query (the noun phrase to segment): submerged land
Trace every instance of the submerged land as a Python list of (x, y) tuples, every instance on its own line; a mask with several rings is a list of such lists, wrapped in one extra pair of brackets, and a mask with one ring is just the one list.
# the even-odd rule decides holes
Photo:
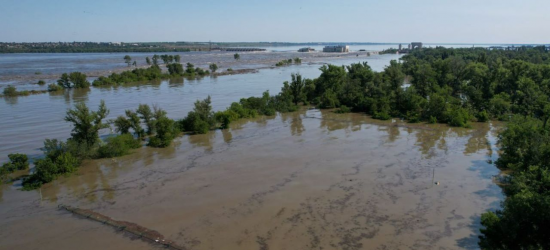
[[(75, 218), (54, 208), (56, 203), (89, 209), (119, 221), (128, 221), (157, 231), (179, 245), (191, 249), (365, 249), (496, 249), (528, 246), (533, 249), (547, 249), (548, 216), (543, 208), (548, 206), (548, 175), (550, 100), (550, 55), (545, 47), (525, 48), (512, 51), (477, 48), (451, 49), (419, 49), (399, 59), (387, 62), (381, 71), (373, 71), (368, 62), (354, 63), (345, 66), (323, 65), (319, 77), (307, 78), (293, 72), (289, 80), (280, 85), (280, 91), (229, 101), (229, 106), (213, 109), (211, 96), (197, 100), (186, 116), (173, 117), (159, 105), (140, 104), (135, 110), (122, 101), (114, 119), (106, 120), (111, 111), (102, 99), (97, 110), (88, 108), (86, 95), (67, 111), (64, 119), (73, 129), (68, 139), (44, 141), (44, 159), (34, 156), (34, 169), (29, 173), (26, 155), (12, 154), (2, 168), (7, 179), (27, 171), (29, 175), (12, 181), (2, 191), (4, 223), (9, 230), (0, 233), (6, 246), (17, 248), (63, 248), (75, 242), (94, 241), (90, 247), (110, 249), (146, 249), (152, 246), (140, 241), (127, 244), (110, 242), (126, 234), (104, 236), (113, 229)], [(132, 79), (162, 75), (157, 64), (145, 70), (138, 70), (96, 79), (110, 89), (99, 89), (107, 97), (112, 91), (118, 100), (127, 94), (136, 99), (125, 84)], [(90, 87), (85, 77), (76, 73), (59, 78), (63, 93), (77, 93)], [(196, 72), (194, 67), (183, 68), (179, 61), (166, 64), (170, 75), (183, 76)], [(149, 92), (158, 93), (160, 83), (138, 85), (137, 97)], [(22, 229), (33, 226), (45, 228), (54, 224), (56, 228), (43, 234), (33, 234)], [(186, 96), (178, 92), (185, 83), (169, 81), (168, 87), (183, 100)], [(224, 85), (220, 99), (232, 91), (246, 91), (252, 84), (236, 90)], [(49, 241), (70, 233), (74, 237), (61, 243)], [(6, 98), (9, 107), (16, 108), (19, 104)], [(44, 224), (43, 218), (63, 217)], [(198, 80), (186, 88), (196, 88), (202, 84)], [(34, 239), (24, 242), (13, 240), (18, 238)], [(69, 95), (65, 104), (73, 104)], [(166, 97), (155, 94), (156, 100)], [(99, 236), (108, 240), (97, 242)]]

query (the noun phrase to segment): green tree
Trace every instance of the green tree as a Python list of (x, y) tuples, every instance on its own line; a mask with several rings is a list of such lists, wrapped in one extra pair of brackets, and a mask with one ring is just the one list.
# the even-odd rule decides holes
[(214, 73), (218, 68), (217, 64), (213, 63), (209, 65), (209, 69)]
[(106, 107), (105, 103), (102, 99), (99, 106), (98, 111), (90, 111), (85, 103), (81, 102), (76, 104), (74, 108), (68, 110), (65, 117), (65, 121), (73, 123), (73, 127), (71, 135), (73, 140), (77, 142), (85, 145), (89, 148), (92, 148), (98, 142), (99, 138), (99, 130), (110, 127), (109, 125), (103, 123), (103, 119), (109, 114), (109, 110)]
[(295, 105), (296, 105), (300, 102), (304, 102), (304, 94), (303, 90), (305, 86), (305, 80), (303, 80), (301, 75), (299, 74), (292, 74), (291, 76), (292, 80), (290, 84), (290, 93), (292, 96), (292, 100)]
[(146, 131), (148, 135), (152, 135), (154, 133), (155, 129), (155, 125), (154, 120), (153, 113), (149, 105), (145, 104), (140, 104), (136, 112), (137, 112), (147, 127), (147, 131)]
[(175, 63), (180, 63), (181, 59), (181, 56), (179, 55), (175, 55), (173, 58)]
[(153, 62), (153, 65), (158, 65), (159, 56), (155, 54), (152, 58)]
[(125, 63), (129, 66), (127, 67), (130, 67), (132, 62), (132, 58), (128, 55), (125, 55), (123, 59), (124, 59)]
[(236, 60), (240, 60), (240, 56), (237, 52), (235, 55), (234, 53), (234, 59)]
[(84, 74), (80, 72), (73, 72), (69, 74), (65, 73), (64, 73), (57, 82), (60, 87), (65, 88), (87, 88), (90, 86), (90, 82), (87, 81), (87, 76)]
[(150, 58), (148, 57), (146, 57), (146, 61), (147, 65), (151, 65), (152, 63)]

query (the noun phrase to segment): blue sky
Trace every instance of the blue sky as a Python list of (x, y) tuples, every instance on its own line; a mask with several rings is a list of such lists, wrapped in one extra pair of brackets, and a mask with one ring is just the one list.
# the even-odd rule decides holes
[(120, 41), (124, 42), (141, 41), (236, 41), (313, 42), (322, 41), (345, 42), (400, 42), (421, 41), (429, 43), (550, 43), (550, 0), (419, 0), (415, 1), (403, 0), (281, 0), (277, 1), (255, 0), (234, 0), (230, 1), (212, 0), (95, 0), (91, 1), (77, 0), (0, 0), (0, 42), (76, 41)]

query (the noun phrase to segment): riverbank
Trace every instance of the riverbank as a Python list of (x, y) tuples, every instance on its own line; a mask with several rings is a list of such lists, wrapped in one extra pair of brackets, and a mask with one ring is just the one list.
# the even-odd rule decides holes
[[(71, 248), (78, 244), (83, 249), (151, 249), (150, 245), (141, 241), (132, 241), (108, 227), (74, 217), (68, 213), (57, 210), (57, 203), (95, 210), (116, 219), (132, 222), (154, 229), (180, 245), (194, 249), (315, 249), (322, 248), (361, 249), (366, 247), (399, 249), (405, 246), (412, 249), (466, 248), (476, 246), (480, 213), (497, 205), (502, 197), (499, 189), (490, 178), (499, 172), (489, 161), (496, 160), (496, 135), (499, 124), (474, 123), (472, 129), (452, 128), (442, 124), (416, 124), (412, 128), (398, 121), (378, 121), (361, 114), (336, 114), (329, 110), (304, 110), (297, 112), (237, 121), (229, 129), (212, 131), (204, 135), (187, 135), (176, 140), (174, 144), (164, 149), (142, 148), (133, 154), (119, 158), (86, 161), (77, 174), (61, 178), (36, 191), (26, 192), (17, 191), (18, 184), (2, 188), (1, 199), (0, 241), (3, 247), (29, 249), (36, 247), (43, 249)], [(433, 185), (432, 177), (441, 185)]]

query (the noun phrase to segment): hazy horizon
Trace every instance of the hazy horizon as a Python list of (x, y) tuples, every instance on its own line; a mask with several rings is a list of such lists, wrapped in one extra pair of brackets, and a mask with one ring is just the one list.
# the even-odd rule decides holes
[(62, 0), (43, 1), (31, 0), (3, 0), (0, 12), (0, 42), (56, 42), (60, 41), (123, 42), (217, 41), (230, 42), (282, 42), (299, 43), (323, 41), (338, 42), (363, 41), (367, 43), (407, 43), (414, 41), (435, 44), (550, 44), (550, 35), (545, 31), (550, 19), (546, 12), (550, 7), (550, 0), (526, 0), (521, 2), (509, 0), (464, 1), (434, 0), (412, 1), (405, 0), (371, 1), (350, 0), (343, 2), (323, 0), (318, 1), (302, 0), (283, 0), (275, 3), (246, 0), (228, 2), (217, 0), (190, 2), (186, 1), (166, 0), (161, 2), (143, 1), (116, 1), (100, 0), (89, 2)]

